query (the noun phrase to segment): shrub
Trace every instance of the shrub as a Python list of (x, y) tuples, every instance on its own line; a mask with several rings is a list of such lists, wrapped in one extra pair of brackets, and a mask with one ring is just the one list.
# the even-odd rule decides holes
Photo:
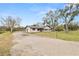
[(78, 24), (76, 23), (71, 23), (68, 25), (68, 29), (71, 30), (78, 30), (79, 28)]
[(63, 31), (64, 30), (64, 26), (62, 25), (58, 26), (57, 26), (55, 30), (58, 31)]
[(23, 31), (25, 29), (22, 27), (18, 27), (13, 29), (15, 30), (13, 31)]

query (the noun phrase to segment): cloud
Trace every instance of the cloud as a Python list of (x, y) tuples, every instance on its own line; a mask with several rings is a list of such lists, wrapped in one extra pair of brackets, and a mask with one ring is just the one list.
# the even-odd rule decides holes
[(51, 10), (53, 11), (57, 9), (47, 8), (49, 9), (45, 9), (39, 12), (38, 13), (39, 16), (41, 17), (45, 16), (45, 14)]
[(50, 9), (46, 9), (40, 12), (40, 14), (44, 14), (50, 11), (51, 9), (53, 11), (57, 9), (48, 8)]

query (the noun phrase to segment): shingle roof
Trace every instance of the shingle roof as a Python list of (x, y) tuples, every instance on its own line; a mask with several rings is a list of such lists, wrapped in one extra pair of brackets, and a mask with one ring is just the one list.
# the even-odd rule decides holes
[(42, 26), (33, 25), (29, 26), (26, 26), (26, 29), (28, 27), (33, 28), (40, 29), (38, 28), (46, 29), (50, 29), (50, 27), (48, 26)]

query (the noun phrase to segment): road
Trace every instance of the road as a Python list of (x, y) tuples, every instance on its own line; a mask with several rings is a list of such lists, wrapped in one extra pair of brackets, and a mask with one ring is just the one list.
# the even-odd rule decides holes
[(44, 37), (39, 36), (31, 34), (27, 34), (23, 32), (16, 32), (14, 33), (13, 34), (13, 38), (12, 45), (13, 43), (11, 50), (10, 51), (12, 56), (78, 56), (79, 54), (79, 42), (66, 41), (58, 39), (55, 39)]

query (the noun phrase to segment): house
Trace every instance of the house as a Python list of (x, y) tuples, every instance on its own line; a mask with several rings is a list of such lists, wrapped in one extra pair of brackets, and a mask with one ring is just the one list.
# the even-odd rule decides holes
[(51, 31), (51, 28), (48, 26), (40, 26), (36, 25), (32, 25), (30, 26), (26, 26), (25, 29), (26, 32), (44, 32)]

